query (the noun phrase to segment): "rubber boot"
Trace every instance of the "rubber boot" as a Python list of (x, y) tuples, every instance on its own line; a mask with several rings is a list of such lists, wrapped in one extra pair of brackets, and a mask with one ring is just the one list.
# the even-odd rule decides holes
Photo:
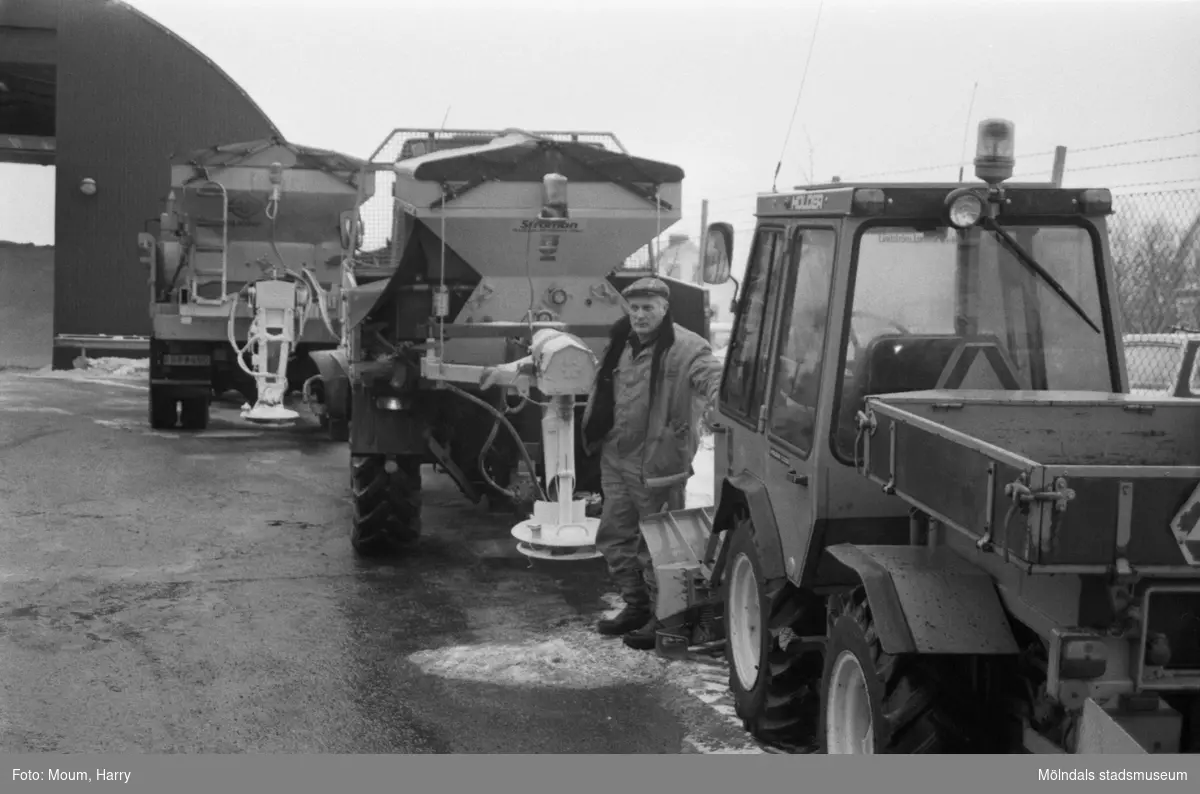
[(611, 636), (622, 635), (634, 630), (644, 625), (651, 616), (651, 611), (648, 604), (627, 604), (616, 617), (600, 620), (596, 628), (600, 634)]
[(657, 644), (657, 632), (659, 625), (657, 619), (651, 618), (636, 630), (627, 634), (623, 638), (624, 644), (632, 649), (646, 651), (655, 649)]

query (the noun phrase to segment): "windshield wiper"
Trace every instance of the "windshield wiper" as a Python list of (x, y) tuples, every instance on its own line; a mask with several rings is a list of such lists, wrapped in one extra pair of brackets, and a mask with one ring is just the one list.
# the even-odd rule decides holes
[(982, 220), (985, 228), (997, 234), (1008, 249), (1029, 269), (1039, 276), (1097, 333), (1102, 333), (1101, 329), (1090, 319), (1086, 313), (1057, 280), (1028, 254), (1000, 225), (995, 219), (986, 215)]

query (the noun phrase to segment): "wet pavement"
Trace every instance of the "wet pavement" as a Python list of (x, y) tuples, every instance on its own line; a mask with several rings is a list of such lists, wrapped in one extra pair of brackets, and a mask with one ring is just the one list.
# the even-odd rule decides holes
[(149, 430), (145, 394), (140, 379), (52, 379), (0, 373), (0, 752), (658, 753), (759, 751), (731, 721), (720, 668), (661, 660), (595, 634), (591, 626), (612, 603), (602, 563), (532, 563), (515, 551), (507, 520), (468, 503), (445, 477), (426, 471), (426, 537), (416, 554), (383, 566), (358, 562), (349, 546), (348, 447), (325, 441), (308, 416), (303, 427), (267, 431), (240, 421), (235, 404), (217, 405), (209, 429), (199, 434)]

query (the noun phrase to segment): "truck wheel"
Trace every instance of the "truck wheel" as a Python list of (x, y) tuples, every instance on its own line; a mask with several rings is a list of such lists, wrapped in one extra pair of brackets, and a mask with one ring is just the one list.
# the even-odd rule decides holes
[(342, 418), (327, 417), (325, 420), (326, 426), (326, 430), (329, 440), (336, 442), (348, 442), (350, 438), (350, 424), (348, 419)]
[(725, 654), (730, 667), (730, 688), (734, 696), (736, 712), (746, 730), (759, 739), (771, 743), (800, 744), (812, 742), (816, 738), (819, 710), (817, 688), (821, 673), (820, 649), (797, 641), (783, 647), (768, 628), (770, 620), (795, 592), (788, 583), (771, 593), (765, 586), (762, 564), (754, 540), (754, 528), (749, 518), (743, 517), (733, 530), (722, 584), (725, 628)]
[(181, 401), (180, 422), (182, 428), (188, 430), (203, 430), (207, 428), (210, 417), (210, 404), (207, 398), (193, 398)]
[[(953, 692), (953, 682), (962, 678), (937, 658), (912, 655), (889, 655), (882, 650), (863, 588), (859, 587), (848, 597), (830, 599), (830, 623), (821, 701), (823, 750), (829, 754), (932, 754), (993, 752), (977, 741), (987, 734), (973, 726), (962, 709), (983, 708), (968, 692)], [(994, 726), (996, 735), (990, 741), (1002, 741), (1000, 726)]]
[(351, 483), (354, 511), (351, 535), (351, 543), (356, 552), (365, 557), (377, 557), (404, 550), (418, 540), (421, 532), (421, 483), (420, 460), (416, 458), (400, 458), (394, 472), (388, 472), (383, 455), (351, 455)]
[(151, 386), (149, 390), (148, 404), (149, 414), (149, 423), (153, 429), (171, 429), (175, 427), (177, 420), (177, 401), (166, 394), (160, 389)]

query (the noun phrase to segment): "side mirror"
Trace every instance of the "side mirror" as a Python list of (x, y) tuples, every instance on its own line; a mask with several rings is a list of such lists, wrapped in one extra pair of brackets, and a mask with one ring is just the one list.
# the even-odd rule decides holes
[(733, 248), (733, 227), (730, 223), (718, 222), (709, 225), (706, 231), (701, 257), (703, 280), (708, 285), (720, 285), (727, 282), (731, 275), (731, 256)]

